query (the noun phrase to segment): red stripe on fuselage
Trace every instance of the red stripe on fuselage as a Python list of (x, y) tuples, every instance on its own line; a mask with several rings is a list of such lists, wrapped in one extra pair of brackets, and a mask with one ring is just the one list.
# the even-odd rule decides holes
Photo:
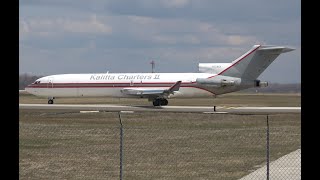
[[(61, 88), (150, 88), (161, 87), (168, 88), (172, 86), (56, 86), (50, 87), (51, 85), (52, 84), (47, 84), (50, 85), (49, 87), (47, 86), (29, 86), (26, 88), (46, 88), (50, 89)], [(215, 94), (215, 93), (203, 88), (199, 87), (191, 86), (186, 86), (182, 85), (179, 87), (184, 87), (195, 88), (199, 89), (204, 90), (213, 94)], [(78, 83), (60, 83), (63, 84), (80, 84)], [(114, 83), (98, 83), (101, 84), (116, 84)], [(83, 83), (86, 84), (98, 84), (96, 83)], [(183, 83), (186, 84), (193, 84), (194, 82), (190, 83)], [(117, 83), (120, 84), (129, 84), (127, 83)], [(56, 84), (60, 84), (58, 83), (53, 83)], [(156, 83), (155, 83), (153, 84), (158, 84)], [(166, 84), (164, 83), (163, 83), (161, 84)], [(145, 84), (144, 82), (143, 84)], [(171, 82), (170, 84), (172, 84)]]
[[(56, 83), (52, 82), (54, 83), (48, 83), (34, 84), (28, 85), (28, 88), (34, 88), (32, 87), (41, 88), (47, 88), (47, 86), (55, 86), (64, 87), (58, 85), (66, 85), (71, 84), (78, 85), (75, 87), (96, 87), (94, 86), (80, 86), (83, 84), (97, 85), (102, 84), (109, 85), (118, 84), (116, 85), (124, 84), (124, 85), (128, 84), (139, 85), (152, 84), (156, 85), (157, 84), (164, 84), (173, 85), (177, 82), (142, 82), (144, 83), (139, 82), (135, 82), (131, 83), (132, 82), (115, 83), (107, 83), (109, 82), (101, 83), (89, 83), (91, 82), (85, 83), (87, 82), (81, 83)], [(195, 84), (197, 82), (183, 82), (185, 83), (181, 83), (181, 85), (191, 84)], [(99, 87), (105, 87), (103, 86), (96, 86)], [(152, 87), (150, 86), (144, 86), (147, 87)], [(120, 86), (118, 87), (123, 87), (121, 86)], [(69, 87), (71, 87), (70, 85)]]
[[(144, 83), (138, 82), (131, 82), (133, 83), (129, 82), (117, 83), (110, 82), (94, 83), (89, 82), (77, 83), (71, 82), (73, 83), (58, 83), (52, 82), (54, 83), (47, 83), (36, 84), (32, 84), (28, 85), (28, 87), (32, 87), (36, 86), (38, 87), (40, 85), (45, 86), (43, 85), (48, 85), (52, 86), (52, 84), (54, 85), (73, 84), (81, 85), (82, 84), (118, 84), (116, 85), (123, 84), (168, 84), (172, 85), (176, 83), (177, 82), (142, 82)], [(183, 84), (194, 84), (197, 82), (183, 82), (185, 83), (180, 83)]]

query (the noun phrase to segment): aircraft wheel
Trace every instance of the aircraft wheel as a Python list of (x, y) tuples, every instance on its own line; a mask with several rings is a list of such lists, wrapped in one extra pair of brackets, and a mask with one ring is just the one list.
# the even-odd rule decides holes
[(163, 106), (168, 104), (168, 100), (163, 98), (158, 98), (160, 99), (156, 99), (153, 101), (153, 105), (156, 106)]
[(166, 99), (162, 98), (160, 99), (158, 99), (161, 106), (164, 106), (168, 104), (168, 101)]
[(159, 106), (160, 104), (160, 100), (159, 99), (155, 99), (154, 101), (153, 99), (153, 105), (155, 106)]
[(53, 100), (51, 99), (49, 99), (48, 102), (48, 104), (53, 104)]
[(161, 101), (161, 105), (167, 105), (168, 104), (168, 100), (166, 99), (162, 99)]

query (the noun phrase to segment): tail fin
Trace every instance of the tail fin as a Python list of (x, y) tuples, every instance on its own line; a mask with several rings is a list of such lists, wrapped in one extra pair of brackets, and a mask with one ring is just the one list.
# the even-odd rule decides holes
[(218, 75), (230, 76), (242, 78), (247, 79), (257, 79), (264, 70), (282, 53), (283, 53), (295, 50), (294, 49), (281, 46), (259, 45), (254, 45), (249, 51), (241, 56), (237, 59), (232, 62), (230, 66), (219, 73)]

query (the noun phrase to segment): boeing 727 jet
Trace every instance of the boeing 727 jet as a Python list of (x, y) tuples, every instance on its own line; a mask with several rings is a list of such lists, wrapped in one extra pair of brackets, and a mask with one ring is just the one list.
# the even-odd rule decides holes
[(152, 101), (154, 106), (163, 106), (169, 104), (167, 99), (174, 98), (188, 98), (209, 97), (237, 91), (253, 87), (266, 87), (268, 84), (257, 79), (261, 74), (280, 54), (294, 50), (291, 48), (281, 46), (259, 45), (254, 45), (249, 51), (230, 63), (199, 63), (199, 73), (105, 73), (83, 74), (68, 74), (52, 75), (40, 78), (25, 88), (26, 91), (34, 95), (39, 96), (48, 97), (48, 104), (53, 104), (56, 97), (106, 97), (129, 98), (146, 98), (150, 101)]

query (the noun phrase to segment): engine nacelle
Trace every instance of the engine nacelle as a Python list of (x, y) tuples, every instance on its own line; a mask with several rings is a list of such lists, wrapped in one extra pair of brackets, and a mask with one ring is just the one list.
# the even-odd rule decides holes
[(256, 80), (254, 82), (254, 87), (267, 87), (268, 86), (268, 82), (264, 81)]
[(240, 78), (236, 78), (224, 76), (216, 76), (218, 77), (210, 78), (197, 78), (196, 81), (199, 85), (200, 84), (208, 86), (219, 87), (233, 86), (238, 85), (241, 81), (241, 79)]
[(232, 80), (228, 80), (230, 81), (223, 79), (221, 81), (221, 86), (234, 86), (235, 84), (236, 83)]

